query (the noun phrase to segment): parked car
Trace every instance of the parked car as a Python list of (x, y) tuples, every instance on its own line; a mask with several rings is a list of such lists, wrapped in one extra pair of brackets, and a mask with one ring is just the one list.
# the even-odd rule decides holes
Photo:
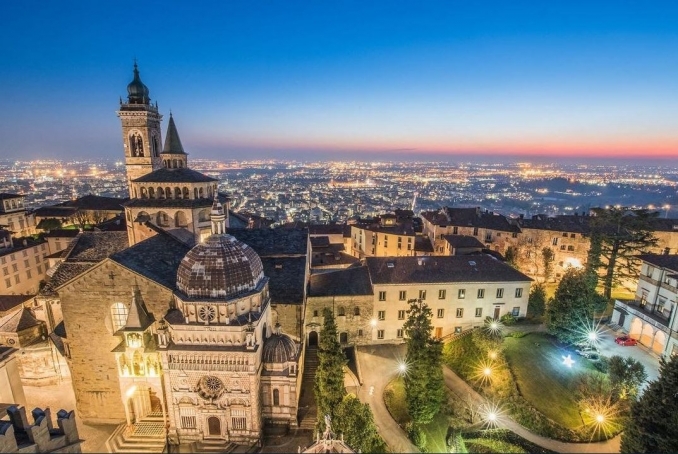
[(599, 351), (596, 347), (592, 346), (585, 346), (574, 351), (578, 354), (586, 358), (590, 358), (594, 355), (599, 355)]
[(627, 336), (620, 336), (615, 339), (616, 343), (622, 346), (633, 346), (637, 345), (637, 340), (629, 337)]

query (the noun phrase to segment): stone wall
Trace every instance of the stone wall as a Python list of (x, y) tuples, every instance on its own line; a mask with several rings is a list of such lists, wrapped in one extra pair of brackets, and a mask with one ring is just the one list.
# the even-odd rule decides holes
[(80, 414), (86, 423), (120, 423), (126, 420), (118, 377), (118, 370), (114, 355), (111, 351), (121, 342), (121, 338), (113, 335), (110, 309), (113, 304), (120, 302), (128, 306), (132, 298), (133, 285), (138, 285), (148, 310), (158, 320), (165, 315), (172, 300), (171, 291), (107, 259), (59, 290), (67, 335), (68, 350), (70, 351), (69, 365), (71, 370), (73, 386)]
[(337, 328), (341, 341), (343, 332), (346, 336), (346, 341), (342, 344), (349, 345), (370, 343), (371, 322), (373, 315), (373, 294), (364, 296), (308, 297), (305, 314), (304, 323), (306, 340), (311, 331), (316, 331), (319, 335), (322, 328), (324, 319), (322, 315), (324, 307), (334, 311)]

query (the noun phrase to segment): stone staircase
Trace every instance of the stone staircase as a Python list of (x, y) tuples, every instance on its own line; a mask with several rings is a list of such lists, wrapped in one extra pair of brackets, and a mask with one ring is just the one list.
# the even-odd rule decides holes
[(304, 371), (301, 386), (301, 395), (299, 403), (299, 410), (298, 414), (299, 420), (299, 429), (314, 430), (317, 419), (317, 410), (314, 393), (314, 387), (315, 375), (318, 365), (317, 347), (307, 347), (305, 356)]
[(209, 441), (211, 440), (205, 440), (194, 443), (192, 447), (192, 452), (199, 453), (230, 453), (235, 452), (240, 446), (233, 443), (221, 440)]
[(106, 442), (107, 450), (112, 453), (162, 453), (165, 447), (166, 441), (165, 426), (162, 415), (153, 413), (129, 427), (125, 424), (121, 424), (113, 433)]

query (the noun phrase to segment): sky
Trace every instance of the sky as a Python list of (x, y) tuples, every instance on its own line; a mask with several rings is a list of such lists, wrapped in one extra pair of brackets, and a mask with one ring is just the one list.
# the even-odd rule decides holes
[(26, 1), (4, 2), (0, 23), (0, 159), (95, 157), (123, 159), (121, 128), (115, 112), (131, 78), (135, 57), (142, 77), (164, 116), (163, 138), (171, 109), (185, 149), (192, 158), (244, 159), (265, 158), (309, 160), (374, 159), (454, 160), (469, 157), (548, 160), (596, 158), (605, 161), (644, 159), (669, 160), (678, 157), (678, 2), (616, 1), (366, 1), (114, 1)]

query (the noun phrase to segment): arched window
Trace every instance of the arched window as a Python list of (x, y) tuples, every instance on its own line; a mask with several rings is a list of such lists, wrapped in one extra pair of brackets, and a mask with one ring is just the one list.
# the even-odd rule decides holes
[(128, 309), (126, 305), (118, 302), (113, 304), (110, 309), (113, 328), (114, 333), (120, 329), (125, 326), (128, 313)]
[(204, 191), (202, 187), (200, 188), (199, 189), (199, 198), (203, 198), (204, 196)]
[(163, 211), (159, 211), (157, 215), (157, 225), (161, 226), (162, 227), (169, 227), (169, 217), (167, 213)]
[(197, 199), (198, 197), (198, 189), (196, 188), (194, 188), (194, 199)]
[(279, 394), (279, 390), (276, 388), (277, 389), (273, 389), (273, 405), (275, 406), (279, 406), (280, 404)]
[(172, 191), (170, 187), (166, 187), (165, 190), (165, 196), (167, 199), (171, 199), (172, 197)]
[(189, 189), (187, 187), (183, 187), (182, 191), (183, 197), (183, 199), (189, 199)]
[(340, 316), (345, 316), (345, 310), (343, 306), (339, 306), (337, 315)]
[(182, 192), (180, 187), (175, 187), (174, 194), (174, 198), (177, 199), (181, 199), (182, 197)]
[(148, 197), (147, 190), (145, 187), (142, 187), (141, 190), (141, 197), (142, 199), (146, 199)]
[(348, 333), (344, 332), (343, 332), (341, 333), (340, 334), (340, 343), (344, 344), (348, 342)]
[(178, 168), (183, 168), (183, 162), (184, 161), (180, 160), (178, 162)]
[(209, 210), (205, 209), (199, 212), (199, 222), (206, 222), (210, 221), (210, 214)]
[(360, 316), (360, 307), (357, 307), (357, 305), (354, 309), (354, 316)]
[(177, 211), (175, 215), (175, 225), (178, 227), (187, 227), (188, 225), (187, 217), (183, 211)]
[(149, 198), (154, 199), (155, 197), (155, 189), (153, 187), (149, 187), (148, 190), (149, 194)]
[(177, 168), (177, 161), (178, 160), (174, 159), (172, 161), (172, 168)]

